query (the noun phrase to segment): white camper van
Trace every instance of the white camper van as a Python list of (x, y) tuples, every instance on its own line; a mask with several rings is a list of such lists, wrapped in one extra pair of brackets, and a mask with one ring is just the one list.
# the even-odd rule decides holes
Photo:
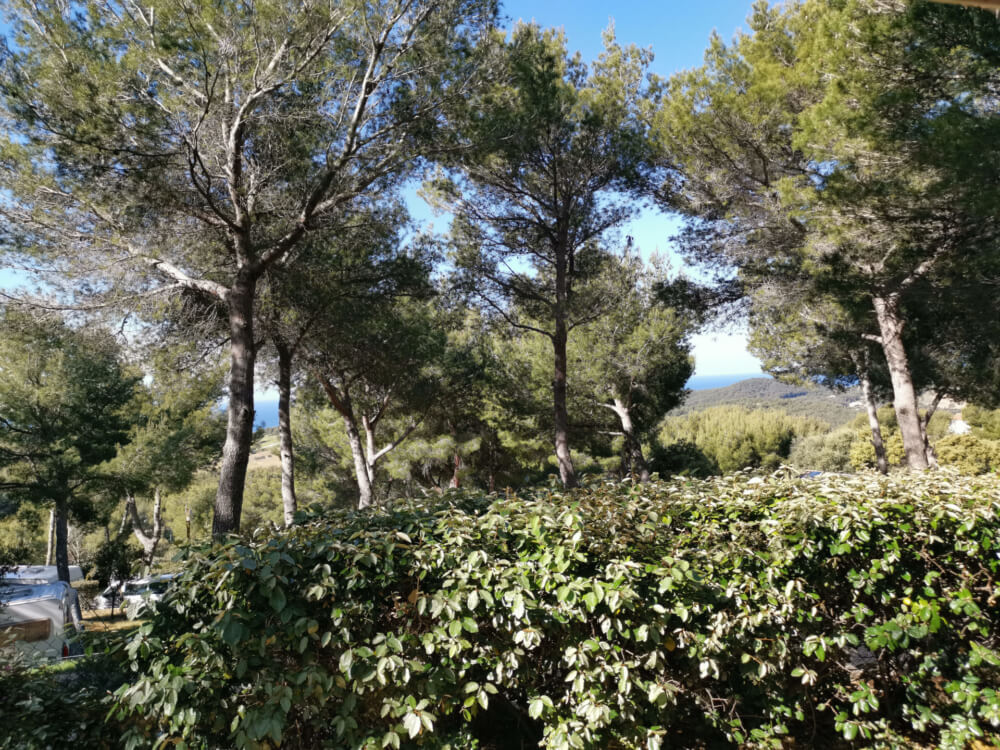
[(16, 578), (6, 578), (0, 582), (0, 649), (14, 648), (29, 656), (44, 658), (57, 658), (69, 656), (77, 650), (72, 642), (72, 635), (83, 629), (78, 594), (68, 583), (58, 581), (35, 583), (24, 583)]
[[(0, 583), (7, 584), (35, 584), (52, 583), (59, 580), (57, 565), (18, 565), (6, 571)], [(69, 565), (70, 583), (83, 579), (82, 568), (77, 565)]]

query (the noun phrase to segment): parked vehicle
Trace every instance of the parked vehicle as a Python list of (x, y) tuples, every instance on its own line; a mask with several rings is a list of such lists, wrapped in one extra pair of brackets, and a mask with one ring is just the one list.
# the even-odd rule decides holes
[(80, 652), (73, 640), (73, 635), (83, 630), (78, 594), (68, 583), (61, 581), (40, 583), (5, 583), (0, 590), (0, 649), (15, 649), (27, 655), (51, 659), (70, 656)]
[(162, 574), (128, 582), (124, 585), (121, 606), (125, 608), (130, 618), (134, 618), (143, 606), (151, 606), (162, 599), (177, 574)]
[(93, 601), (93, 607), (96, 609), (111, 609), (119, 607), (122, 605), (124, 582), (117, 580), (112, 580), (109, 584)]
[[(50, 565), (17, 565), (7, 570), (3, 575), (2, 583), (37, 584), (51, 583), (59, 580), (57, 567)], [(77, 565), (69, 565), (70, 583), (84, 579), (81, 567)]]
[(96, 609), (110, 609), (116, 607), (127, 608), (130, 604), (134, 606), (141, 602), (156, 602), (162, 598), (176, 574), (163, 574), (125, 582), (114, 580), (94, 599), (94, 605)]

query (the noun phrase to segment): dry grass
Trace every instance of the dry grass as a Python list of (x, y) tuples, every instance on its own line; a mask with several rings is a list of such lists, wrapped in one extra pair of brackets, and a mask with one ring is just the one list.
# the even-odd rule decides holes
[(115, 609), (113, 617), (110, 609), (84, 611), (83, 619), (86, 630), (93, 632), (107, 632), (132, 630), (141, 624), (143, 620), (129, 620), (120, 609)]
[(281, 464), (280, 457), (269, 451), (256, 451), (251, 454), (248, 469), (251, 471), (272, 468), (280, 468)]

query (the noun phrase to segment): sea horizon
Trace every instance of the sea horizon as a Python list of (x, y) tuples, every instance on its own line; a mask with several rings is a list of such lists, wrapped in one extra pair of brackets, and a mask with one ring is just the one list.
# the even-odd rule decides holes
[[(759, 378), (769, 378), (770, 376), (764, 373), (742, 373), (740, 374), (718, 374), (694, 375), (687, 381), (686, 386), (690, 391), (698, 391), (726, 387), (746, 379)], [(269, 428), (278, 426), (278, 400), (274, 398), (256, 398), (255, 403), (255, 417), (254, 424), (255, 428)]]

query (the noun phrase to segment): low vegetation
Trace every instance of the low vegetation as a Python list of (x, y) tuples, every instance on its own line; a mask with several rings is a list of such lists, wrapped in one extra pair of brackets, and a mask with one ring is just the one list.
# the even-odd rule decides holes
[[(797, 437), (822, 433), (830, 429), (827, 424), (816, 419), (789, 415), (782, 411), (761, 409), (750, 410), (739, 406), (718, 406), (681, 416), (668, 416), (660, 423), (659, 442), (669, 450), (676, 443), (692, 444), (707, 461), (708, 471), (699, 473), (722, 474), (746, 468), (776, 469), (788, 456), (793, 443)], [(692, 465), (695, 469), (702, 463), (696, 456)]]
[[(997, 605), (1000, 537), (1000, 482), (941, 473), (916, 477), (838, 477), (835, 483), (742, 474), (720, 479), (597, 484), (569, 493), (541, 489), (509, 497), (455, 492), (367, 513), (334, 512), (311, 517), (295, 528), (192, 551), (181, 585), (116, 655), (126, 680), (114, 696), (111, 718), (124, 746), (244, 747), (523, 747), (578, 748), (695, 746), (966, 747), (971, 740), (1000, 741), (1000, 609)], [(24, 696), (1, 709), (7, 715), (39, 699), (24, 677), (4, 676), (3, 694)], [(85, 694), (76, 710), (102, 720), (110, 705)], [(7, 733), (4, 747), (44, 747)]]

